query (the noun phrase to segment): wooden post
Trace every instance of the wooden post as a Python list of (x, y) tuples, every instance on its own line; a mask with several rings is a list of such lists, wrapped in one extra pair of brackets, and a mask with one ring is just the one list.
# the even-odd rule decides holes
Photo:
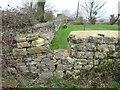
[(45, 21), (44, 20), (44, 8), (46, 0), (38, 0), (37, 5), (37, 10), (38, 20), (41, 22)]
[(0, 31), (0, 90), (2, 90), (2, 42), (1, 44), (2, 40), (2, 31)]
[(79, 17), (79, 0), (78, 0), (78, 4), (77, 9), (76, 19), (80, 18)]
[(85, 18), (83, 21), (84, 21), (84, 32), (86, 29), (85, 22)]

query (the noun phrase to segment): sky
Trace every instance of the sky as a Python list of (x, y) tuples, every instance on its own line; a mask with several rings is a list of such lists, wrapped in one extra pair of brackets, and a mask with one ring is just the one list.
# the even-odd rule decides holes
[[(55, 9), (59, 11), (67, 9), (70, 11), (71, 11), (71, 13), (75, 12), (77, 9), (78, 0), (46, 0), (48, 5), (49, 2), (49, 5), (54, 7)], [(111, 15), (109, 14), (113, 14), (117, 15), (118, 13), (118, 3), (120, 0), (100, 0), (104, 2), (104, 1), (108, 1), (107, 2), (104, 7), (105, 11), (104, 15), (103, 16), (107, 18)], [(6, 9), (8, 4), (12, 7), (13, 7), (17, 8), (15, 7), (20, 6), (21, 8), (23, 0), (0, 0), (0, 6), (5, 9), (5, 7)], [(80, 4), (83, 4), (83, 1), (85, 0), (79, 0)], [(25, 0), (23, 1), (27, 1), (29, 0)], [(34, 0), (32, 1), (36, 1), (38, 0)]]

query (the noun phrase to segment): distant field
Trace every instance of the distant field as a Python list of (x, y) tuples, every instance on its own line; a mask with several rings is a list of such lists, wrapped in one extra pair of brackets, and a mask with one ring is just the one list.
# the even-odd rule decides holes
[[(70, 32), (73, 31), (83, 31), (83, 25), (67, 25), (67, 29), (63, 29), (62, 26), (60, 28), (57, 32), (51, 44), (51, 48), (52, 50), (59, 49), (67, 49), (68, 45), (67, 38)], [(118, 25), (86, 25), (86, 30), (116, 30), (117, 32), (118, 28)]]

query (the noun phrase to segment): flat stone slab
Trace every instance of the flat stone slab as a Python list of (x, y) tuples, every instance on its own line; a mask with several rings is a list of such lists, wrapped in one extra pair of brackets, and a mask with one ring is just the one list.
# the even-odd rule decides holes
[(94, 30), (91, 30), (87, 31), (74, 31), (70, 32), (69, 37), (71, 35), (75, 36), (76, 39), (83, 38), (87, 38), (91, 36), (96, 37), (104, 36), (105, 37), (109, 37), (120, 38), (119, 33), (120, 35), (120, 31), (104, 31), (106, 30), (102, 31), (95, 30), (93, 31)]

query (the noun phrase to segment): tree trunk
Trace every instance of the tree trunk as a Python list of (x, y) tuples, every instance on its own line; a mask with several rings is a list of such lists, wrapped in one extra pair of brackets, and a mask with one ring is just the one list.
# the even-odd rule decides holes
[(38, 20), (41, 22), (45, 21), (44, 20), (44, 8), (45, 2), (37, 2), (37, 12)]

